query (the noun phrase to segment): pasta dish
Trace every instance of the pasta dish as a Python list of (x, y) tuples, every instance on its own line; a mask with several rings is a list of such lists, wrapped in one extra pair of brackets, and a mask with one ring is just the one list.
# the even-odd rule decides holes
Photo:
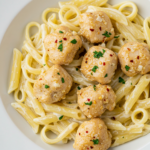
[[(13, 92), (15, 101), (10, 105), (25, 118), (36, 134), (40, 133), (41, 138), (45, 143), (54, 144), (61, 142), (66, 143), (71, 140), (74, 140), (73, 148), (77, 150), (106, 150), (110, 147), (114, 147), (125, 143), (150, 133), (150, 74), (148, 74), (150, 71), (150, 17), (142, 18), (138, 13), (138, 8), (134, 2), (127, 1), (114, 5), (110, 5), (107, 0), (70, 0), (72, 1), (59, 2), (59, 8), (48, 8), (43, 11), (42, 17), (43, 23), (33, 22), (28, 23), (25, 30), (25, 39), (22, 45), (21, 51), (16, 48), (13, 51), (13, 62), (8, 94)], [(51, 131), (58, 136), (53, 139), (47, 135), (47, 131)], [(32, 31), (33, 27), (39, 29), (35, 32)]]

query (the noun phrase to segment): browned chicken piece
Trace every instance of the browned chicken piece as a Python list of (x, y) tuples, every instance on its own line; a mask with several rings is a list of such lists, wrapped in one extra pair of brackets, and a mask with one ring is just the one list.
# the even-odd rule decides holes
[(150, 72), (150, 51), (147, 44), (135, 42), (128, 42), (130, 43), (126, 43), (120, 50), (118, 54), (118, 56), (121, 66), (122, 71), (128, 76), (132, 77), (138, 74), (142, 74), (142, 75), (147, 73)]
[(88, 118), (93, 118), (101, 116), (105, 111), (107, 108), (110, 112), (111, 111), (115, 108), (116, 102), (116, 95), (110, 86), (104, 85), (103, 85), (97, 84), (99, 85), (89, 86), (78, 91), (78, 103), (81, 110)]
[(46, 37), (44, 41), (44, 46), (49, 56), (50, 60), (53, 64), (63, 65), (67, 65), (71, 63), (73, 60), (77, 51), (81, 48), (82, 44), (82, 40), (81, 39), (77, 34), (73, 34), (73, 33), (69, 28), (64, 26), (60, 26), (55, 32), (48, 35)]
[(107, 84), (111, 82), (111, 79), (115, 73), (116, 68), (117, 70), (117, 66), (118, 60), (116, 54), (112, 51), (106, 48), (99, 46), (92, 46), (85, 55), (83, 59), (81, 67), (81, 71), (86, 78), (91, 81), (96, 81), (102, 84)]
[(82, 123), (78, 129), (76, 136), (75, 142), (73, 146), (75, 149), (76, 150), (106, 150), (110, 147), (111, 143), (111, 137), (112, 137), (110, 133), (107, 129), (107, 127), (103, 121), (101, 119), (97, 118), (95, 119), (91, 119), (90, 121), (86, 121)]
[(54, 65), (49, 69), (41, 73), (41, 74), (36, 82), (35, 82), (33, 90), (35, 96), (40, 102), (49, 104), (60, 101), (60, 100), (65, 98), (65, 96), (70, 90), (73, 82), (71, 77), (67, 72), (67, 71), (60, 66), (58, 65)]
[(100, 11), (97, 11), (93, 12), (87, 12), (80, 15), (79, 20), (79, 24), (81, 29), (80, 30), (80, 34), (84, 37), (89, 41), (92, 43), (98, 43), (107, 41), (111, 40), (114, 36), (114, 29), (111, 22), (110, 18), (104, 12)]

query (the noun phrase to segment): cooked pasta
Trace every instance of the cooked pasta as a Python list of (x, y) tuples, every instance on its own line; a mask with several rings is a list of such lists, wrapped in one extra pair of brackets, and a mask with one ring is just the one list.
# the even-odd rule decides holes
[(142, 108), (137, 108), (139, 109), (135, 109), (132, 113), (131, 117), (133, 122), (136, 124), (144, 124), (148, 121), (149, 117), (148, 111)]
[(8, 95), (9, 94), (18, 88), (19, 84), (20, 76), (21, 72), (21, 68), (22, 54), (19, 50), (15, 49), (14, 48), (13, 55), (13, 63), (11, 75), (10, 83), (8, 91)]
[[(35, 133), (39, 133), (39, 127), (41, 127), (41, 139), (48, 144), (55, 144), (61, 141), (65, 143), (76, 138), (77, 130), (81, 123), (89, 120), (84, 113), (80, 109), (78, 103), (78, 97), (77, 93), (81, 88), (85, 88), (91, 85), (95, 92), (98, 81), (87, 79), (82, 73), (81, 65), (84, 60), (86, 65), (88, 58), (84, 59), (83, 55), (92, 47), (97, 45), (102, 47), (103, 52), (94, 56), (96, 59), (104, 56), (105, 48), (114, 51), (116, 55), (127, 42), (138, 42), (147, 44), (150, 50), (150, 29), (149, 25), (150, 21), (150, 17), (143, 19), (138, 13), (138, 8), (134, 2), (127, 1), (114, 5), (107, 4), (107, 0), (72, 0), (65, 2), (59, 2), (59, 8), (48, 8), (44, 10), (42, 16), (43, 24), (39, 24), (38, 22), (31, 22), (27, 24), (25, 31), (25, 40), (23, 44), (21, 52), (15, 48), (13, 52), (13, 62), (9, 87), (8, 92), (9, 94), (13, 92), (15, 101), (11, 104), (26, 120), (30, 125)], [(101, 117), (112, 135), (112, 147), (120, 145), (150, 133), (150, 127), (149, 123), (150, 117), (149, 113), (150, 107), (150, 74), (144, 73), (140, 75), (140, 70), (137, 75), (128, 77), (120, 68), (119, 65), (112, 79), (108, 82), (114, 91), (116, 96), (116, 105), (113, 111), (105, 110)], [(68, 86), (72, 90), (62, 97), (61, 96), (61, 101), (57, 101), (53, 104), (38, 101), (40, 97), (47, 92), (51, 85), (44, 85), (44, 81), (50, 80), (48, 78), (44, 80), (40, 75), (47, 72), (51, 67), (59, 64), (53, 64), (49, 55), (49, 49), (45, 49), (45, 39), (50, 34), (56, 35), (57, 29), (63, 26), (66, 26), (65, 33), (67, 37), (63, 37), (64, 41), (68, 38), (77, 37), (82, 40), (82, 47), (79, 47), (77, 52), (72, 62), (68, 65), (64, 64), (60, 67), (64, 68), (72, 80)], [(114, 29), (107, 33), (107, 35), (102, 42), (94, 44), (89, 42), (84, 36), (81, 36), (79, 17), (84, 13), (90, 13), (97, 12), (100, 11), (104, 12), (110, 19)], [(58, 136), (54, 139), (51, 139), (45, 134), (49, 129)], [(60, 43), (58, 49), (62, 52), (63, 44), (62, 40), (58, 41), (56, 38), (54, 43)], [(59, 81), (56, 77), (51, 83), (54, 83), (54, 87), (60, 87)], [(37, 32), (31, 36), (30, 31), (32, 26), (38, 28)], [(45, 86), (44, 90), (38, 89), (42, 85), (38, 85), (37, 80), (42, 80), (44, 86)], [(51, 99), (56, 97), (57, 90), (52, 89)], [(33, 89), (36, 84), (37, 86), (37, 93), (41, 95), (37, 98)], [(106, 42), (106, 37), (110, 37), (114, 31), (116, 36)], [(96, 102), (88, 99), (86, 105), (96, 104)], [(126, 72), (130, 69), (135, 69), (125, 65)], [(94, 71), (89, 73), (93, 76), (93, 73), (99, 68), (95, 66)], [(78, 45), (76, 40), (74, 38), (71, 43)], [(64, 78), (60, 78), (62, 83), (67, 83)], [(97, 20), (102, 23), (102, 18), (98, 16)], [(103, 99), (104, 95), (100, 95), (98, 99)], [(142, 69), (140, 64), (137, 69)], [(132, 11), (129, 11), (128, 7), (132, 8)], [(104, 78), (108, 76), (107, 71), (106, 73)], [(53, 42), (51, 37), (49, 43)], [(60, 73), (56, 72), (59, 78)], [(129, 61), (133, 64), (133, 59)], [(66, 89), (61, 89), (61, 93)], [(95, 29), (89, 29), (93, 32)], [(65, 31), (59, 31), (60, 34)], [(72, 53), (67, 56), (71, 57)], [(60, 59), (64, 59), (62, 55)], [(138, 55), (136, 59), (140, 59)], [(108, 92), (111, 89), (107, 88)], [(104, 99), (106, 102), (108, 99)], [(89, 107), (85, 107), (89, 110)], [(49, 17), (47, 16), (51, 13)], [(105, 67), (105, 62), (103, 64)], [(105, 102), (104, 105), (106, 107)]]

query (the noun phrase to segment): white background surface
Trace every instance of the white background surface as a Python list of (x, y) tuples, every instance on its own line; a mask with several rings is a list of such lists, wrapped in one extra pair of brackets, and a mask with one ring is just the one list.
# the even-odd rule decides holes
[[(21, 133), (19, 130), (13, 123), (10, 119), (5, 110), (1, 101), (0, 102), (0, 150), (42, 150), (41, 148), (37, 146)], [(0, 0), (0, 43), (7, 28), (13, 19), (16, 15), (30, 0)], [(143, 150), (150, 150), (150, 145), (149, 145), (142, 149)]]

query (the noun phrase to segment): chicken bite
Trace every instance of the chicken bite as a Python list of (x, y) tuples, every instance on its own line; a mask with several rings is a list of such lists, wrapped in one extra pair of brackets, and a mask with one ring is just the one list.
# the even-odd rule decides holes
[(110, 111), (112, 111), (114, 108), (116, 104), (115, 99), (116, 101), (116, 96), (114, 92), (111, 87), (106, 85), (102, 85), (98, 84), (93, 86), (92, 85), (85, 88), (83, 88), (77, 92), (78, 98), (78, 104), (81, 110), (88, 118), (92, 118), (101, 116), (105, 111), (107, 108)]
[(118, 54), (118, 56), (121, 66), (122, 71), (128, 76), (132, 77), (138, 74), (143, 74), (141, 75), (148, 73), (150, 70), (150, 51), (147, 44), (135, 42), (128, 42), (130, 43), (126, 43), (120, 50)]
[(67, 72), (67, 71), (60, 66), (58, 65), (54, 65), (49, 69), (41, 73), (41, 74), (36, 82), (35, 82), (33, 90), (35, 96), (40, 102), (49, 104), (60, 101), (60, 100), (65, 98), (65, 96), (70, 90), (73, 82), (71, 77)]
[(91, 119), (90, 121), (86, 121), (82, 123), (78, 129), (76, 136), (75, 142), (73, 146), (75, 149), (76, 150), (106, 150), (110, 147), (111, 143), (111, 137), (112, 137), (110, 133), (107, 129), (107, 127), (103, 121), (101, 119), (97, 118), (95, 119)]
[(81, 71), (86, 78), (91, 81), (96, 81), (102, 84), (107, 84), (111, 82), (111, 79), (115, 73), (116, 68), (117, 70), (117, 66), (118, 60), (116, 54), (112, 51), (106, 48), (99, 46), (92, 46), (85, 55), (82, 62), (81, 67)]
[(73, 34), (71, 30), (67, 27), (63, 26), (60, 26), (55, 32), (48, 35), (46, 37), (44, 41), (44, 46), (47, 52), (52, 63), (60, 65), (66, 65), (70, 64), (73, 60), (77, 51), (81, 48), (82, 44), (81, 38), (76, 34)]
[(111, 40), (114, 36), (114, 29), (111, 22), (110, 18), (104, 12), (100, 11), (97, 11), (93, 12), (87, 12), (80, 15), (79, 20), (79, 24), (81, 28), (80, 30), (80, 34), (84, 37), (89, 41), (92, 43), (98, 43), (107, 41)]

